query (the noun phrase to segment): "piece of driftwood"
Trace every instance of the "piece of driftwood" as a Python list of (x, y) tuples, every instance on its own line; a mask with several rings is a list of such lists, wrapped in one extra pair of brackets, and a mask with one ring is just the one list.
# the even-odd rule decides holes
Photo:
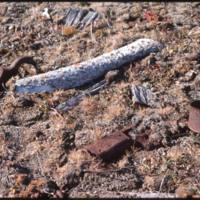
[(94, 85), (81, 93), (72, 97), (68, 100), (67, 101), (60, 104), (56, 107), (56, 111), (57, 110), (61, 112), (65, 112), (72, 109), (74, 107), (79, 104), (79, 102), (87, 96), (92, 95), (96, 93), (100, 90), (104, 88), (107, 84), (108, 85), (107, 81), (103, 80), (99, 82)]
[(56, 105), (56, 110), (60, 111), (61, 112), (65, 112), (72, 109), (77, 105), (78, 105), (80, 101), (82, 101), (85, 97), (96, 94), (101, 90), (105, 88), (114, 80), (119, 76), (119, 70), (111, 70), (113, 71), (109, 71), (105, 76), (105, 79), (100, 81), (101, 82), (96, 83), (90, 87), (78, 94), (72, 97), (66, 101), (62, 103), (57, 106)]
[(125, 64), (141, 59), (153, 52), (157, 52), (163, 48), (163, 45), (160, 43), (151, 39), (139, 39), (130, 44), (113, 51), (104, 54), (92, 59), (76, 64), (56, 70), (26, 78), (22, 79), (16, 81), (15, 86), (15, 91), (21, 93), (33, 93), (48, 92), (52, 92), (57, 89), (69, 89), (78, 87), (90, 82), (98, 78), (103, 75), (107, 72), (121, 67)]
[(57, 24), (59, 25), (72, 26), (77, 27), (75, 28), (81, 29), (98, 20), (102, 18), (102, 15), (99, 13), (93, 10), (82, 9), (78, 8), (70, 8), (66, 10), (65, 15), (62, 19), (58, 20)]

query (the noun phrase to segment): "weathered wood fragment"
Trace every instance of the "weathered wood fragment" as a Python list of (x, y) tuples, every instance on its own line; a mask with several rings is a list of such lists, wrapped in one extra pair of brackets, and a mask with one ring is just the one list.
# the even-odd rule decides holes
[(84, 97), (97, 93), (97, 92), (105, 87), (108, 83), (104, 80), (102, 80), (102, 81), (96, 84), (79, 94), (72, 97), (65, 102), (62, 103), (57, 106), (56, 109), (57, 110), (61, 112), (65, 112), (71, 109), (77, 105), (78, 105), (81, 100), (85, 98)]
[(163, 48), (162, 44), (156, 41), (149, 39), (143, 38), (145, 39), (140, 39), (130, 44), (97, 57), (86, 61), (56, 70), (26, 78), (17, 80), (15, 84), (15, 88), (16, 92), (23, 93), (33, 93), (48, 92), (52, 92), (57, 89), (66, 89), (75, 88), (83, 85), (89, 82), (98, 78), (103, 75), (107, 72), (121, 67), (124, 65), (137, 60), (143, 58), (153, 52), (157, 52)]
[(95, 11), (91, 10), (75, 8), (70, 8), (68, 9), (67, 9), (64, 17), (56, 22), (60, 25), (70, 26), (74, 26), (79, 29), (81, 29), (85, 27), (94, 22), (95, 22), (101, 18), (102, 18), (102, 15), (99, 13)]
[(145, 88), (145, 87), (137, 85), (133, 85), (131, 88), (132, 93), (133, 97), (133, 101), (136, 103), (148, 106), (149, 104), (150, 99), (152, 95), (151, 91), (150, 90)]

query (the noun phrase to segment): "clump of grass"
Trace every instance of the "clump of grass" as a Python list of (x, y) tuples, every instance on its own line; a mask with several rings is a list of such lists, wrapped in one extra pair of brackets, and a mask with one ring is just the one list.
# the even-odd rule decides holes
[(89, 115), (93, 116), (98, 114), (98, 112), (102, 110), (102, 106), (101, 105), (95, 98), (91, 97), (87, 97), (83, 99), (84, 100), (80, 102), (81, 110), (83, 111), (84, 115)]
[(52, 115), (52, 122), (54, 123), (54, 127), (56, 131), (59, 131), (65, 128), (67, 123), (67, 119), (66, 121), (65, 118), (55, 110), (54, 113), (53, 111), (51, 117)]
[(92, 161), (93, 158), (92, 157), (86, 150), (80, 149), (78, 150), (73, 150), (69, 153), (68, 158), (69, 162), (73, 164), (78, 167), (79, 165), (80, 167), (83, 162)]
[(125, 110), (124, 105), (120, 103), (116, 102), (118, 103), (113, 103), (115, 102), (111, 103), (105, 111), (103, 117), (104, 120), (109, 122), (116, 118), (117, 117), (123, 114)]
[(158, 114), (163, 115), (168, 115), (172, 113), (173, 111), (174, 113), (174, 108), (170, 106), (167, 106), (163, 108), (159, 108), (158, 110)]
[(128, 163), (128, 154), (124, 156), (123, 157), (123, 158), (119, 160), (116, 164), (116, 167), (120, 169), (125, 167)]
[(172, 160), (176, 161), (182, 157), (184, 153), (184, 151), (179, 147), (175, 146), (171, 148), (170, 148), (167, 153), (167, 156)]

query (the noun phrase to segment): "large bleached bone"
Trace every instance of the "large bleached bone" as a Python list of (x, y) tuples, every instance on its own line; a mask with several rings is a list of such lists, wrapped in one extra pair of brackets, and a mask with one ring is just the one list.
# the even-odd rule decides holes
[(94, 80), (103, 75), (108, 71), (122, 67), (124, 64), (132, 62), (143, 58), (153, 52), (157, 52), (163, 48), (162, 44), (156, 41), (149, 39), (143, 38), (145, 39), (139, 39), (130, 44), (120, 48), (104, 54), (92, 59), (76, 64), (45, 73), (17, 80), (15, 84), (15, 91), (21, 93), (33, 93), (48, 92), (52, 92), (57, 89), (69, 89), (78, 87), (83, 85), (93, 80)]

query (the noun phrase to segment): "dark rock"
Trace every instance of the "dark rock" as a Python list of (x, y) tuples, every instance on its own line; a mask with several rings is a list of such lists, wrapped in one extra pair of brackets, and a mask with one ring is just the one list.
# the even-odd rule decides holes
[(33, 50), (40, 50), (38, 49), (42, 48), (42, 43), (40, 42), (36, 42), (32, 44), (31, 43), (30, 48)]
[(30, 169), (29, 169), (26, 167), (22, 166), (19, 164), (16, 163), (11, 166), (12, 167), (19, 173), (23, 173), (28, 174), (30, 173)]
[(26, 107), (30, 107), (34, 106), (34, 100), (33, 102), (30, 98), (22, 97), (24, 96), (20, 97), (17, 99), (17, 106)]
[(44, 191), (48, 193), (55, 193), (58, 189), (59, 191), (59, 188), (55, 182), (51, 180), (49, 181), (47, 181), (44, 187)]

